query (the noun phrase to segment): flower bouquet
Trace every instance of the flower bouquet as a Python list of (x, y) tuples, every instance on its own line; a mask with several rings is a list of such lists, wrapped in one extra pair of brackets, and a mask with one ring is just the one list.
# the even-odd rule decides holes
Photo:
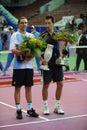
[(36, 39), (37, 38), (30, 38), (30, 39), (27, 37), (23, 37), (24, 40), (20, 45), (19, 49), (22, 51), (23, 51), (24, 55), (27, 57), (32, 57), (36, 56), (39, 57), (43, 54), (45, 49), (47, 45), (45, 41), (40, 37)]
[[(77, 40), (77, 37), (76, 32), (72, 33), (69, 32), (65, 30), (61, 30), (61, 31), (56, 32), (54, 38), (55, 40), (69, 42), (71, 44), (76, 44)], [(68, 66), (68, 62), (66, 58), (66, 56), (68, 54), (68, 51), (66, 55), (66, 51), (65, 53), (64, 51), (64, 55), (59, 57), (56, 61), (56, 63), (57, 65)]]
[(56, 40), (61, 41), (65, 41), (71, 43), (69, 44), (74, 44), (78, 41), (77, 40), (76, 32), (74, 33), (67, 32), (66, 30), (62, 30), (57, 32), (56, 31), (54, 38)]

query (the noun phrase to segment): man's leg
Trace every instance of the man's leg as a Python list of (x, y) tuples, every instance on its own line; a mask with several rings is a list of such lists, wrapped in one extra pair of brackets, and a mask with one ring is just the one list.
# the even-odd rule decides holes
[(76, 62), (76, 66), (75, 70), (78, 71), (79, 69), (80, 64), (82, 57), (79, 55), (77, 55)]
[(84, 70), (87, 70), (87, 56), (85, 55), (83, 55), (84, 66)]
[(20, 93), (21, 87), (15, 87), (14, 97), (15, 101), (15, 104), (18, 103), (16, 104), (20, 103)]
[(42, 97), (44, 102), (44, 113), (45, 115), (49, 115), (50, 111), (49, 113), (48, 100), (47, 102), (48, 98), (48, 91), (49, 83), (43, 83), (42, 93)]
[(32, 88), (28, 86), (26, 86), (25, 89), (25, 95), (28, 107), (27, 114), (27, 116), (36, 117), (40, 116), (38, 115), (40, 114), (37, 114), (33, 108), (32, 103), (32, 94), (31, 90)]
[(15, 87), (14, 95), (15, 103), (17, 111), (17, 115), (16, 118), (18, 119), (22, 119), (23, 118), (22, 115), (21, 107), (20, 102), (20, 93), (21, 87)]
[(43, 100), (47, 100), (48, 98), (48, 91), (49, 83), (43, 83), (42, 94)]
[(32, 102), (32, 96), (31, 91), (31, 87), (25, 87), (25, 94), (27, 102)]
[(56, 100), (60, 100), (61, 98), (62, 91), (63, 85), (63, 81), (58, 81), (60, 82), (57, 82), (56, 95), (55, 93)]
[(62, 93), (63, 83), (63, 81), (59, 81), (61, 82), (57, 82), (57, 86), (55, 96), (56, 100), (54, 112), (60, 114), (64, 114), (64, 112), (61, 107), (60, 105), (60, 101)]
[(25, 94), (26, 100), (28, 104), (28, 110), (31, 110), (32, 108), (32, 96), (31, 91), (31, 87), (25, 87)]

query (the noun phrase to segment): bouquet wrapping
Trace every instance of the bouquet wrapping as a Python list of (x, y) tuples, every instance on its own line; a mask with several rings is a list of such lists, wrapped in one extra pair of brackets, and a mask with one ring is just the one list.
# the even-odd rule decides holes
[(64, 30), (62, 30), (57, 32), (56, 31), (54, 38), (56, 40), (69, 42), (71, 44), (75, 44), (77, 41), (77, 36), (75, 31), (75, 33), (71, 33)]
[(38, 39), (34, 38), (30, 38), (30, 39), (27, 37), (23, 37), (24, 40), (20, 45), (19, 49), (22, 51), (23, 51), (24, 55), (27, 57), (32, 57), (36, 56), (39, 57), (43, 54), (45, 49), (47, 45), (47, 44), (44, 39), (43, 39), (40, 37), (36, 38)]

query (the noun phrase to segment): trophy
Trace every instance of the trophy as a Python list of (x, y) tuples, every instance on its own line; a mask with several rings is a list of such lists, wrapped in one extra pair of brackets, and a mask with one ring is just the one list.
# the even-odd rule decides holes
[(62, 50), (62, 54), (58, 59), (57, 57), (56, 63), (57, 65), (68, 66), (68, 61), (66, 57), (68, 55), (68, 51), (65, 49)]
[[(46, 61), (48, 63), (52, 56), (53, 50), (54, 45), (48, 44), (47, 43), (47, 47), (44, 54), (44, 58)], [(47, 64), (45, 65), (41, 65), (41, 69), (44, 70), (49, 70), (49, 68)]]
[[(17, 61), (21, 63), (22, 62), (25, 60), (25, 56), (21, 55), (16, 55), (17, 59)], [(19, 49), (19, 44), (16, 44), (15, 46), (18, 51)]]
[(59, 57), (58, 59), (57, 57), (56, 64), (56, 65), (67, 66), (68, 66), (68, 61), (66, 57)]

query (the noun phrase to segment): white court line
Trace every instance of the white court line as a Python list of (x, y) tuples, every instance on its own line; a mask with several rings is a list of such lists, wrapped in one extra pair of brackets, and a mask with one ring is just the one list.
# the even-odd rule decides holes
[[(27, 125), (32, 124), (30, 125), (35, 124), (44, 123), (48, 122), (57, 121), (66, 120), (79, 118), (83, 117), (87, 117), (87, 114), (83, 114), (85, 115), (80, 115), (67, 117), (59, 118), (53, 119), (49, 119), (41, 117), (42, 120), (42, 118), (45, 119), (41, 121), (29, 122), (21, 123), (17, 124), (5, 125), (0, 126), (0, 128), (14, 127), (19, 126)], [(15, 107), (7, 104), (3, 102), (0, 102), (2, 104), (6, 106), (10, 107), (14, 109), (17, 109)], [(23, 112), (26, 112), (24, 109)]]
[(86, 79), (80, 79), (83, 81), (87, 81)]
[[(3, 102), (0, 102), (0, 104), (7, 106), (11, 108), (15, 109), (17, 108), (13, 106)], [(47, 121), (50, 120), (41, 116), (39, 116), (40, 119), (43, 119)], [(22, 109), (23, 112), (26, 113), (26, 111)]]
[(17, 124), (5, 125), (0, 126), (0, 128), (14, 127), (19, 126), (29, 125), (30, 123), (30, 125), (35, 124), (43, 123), (57, 121), (66, 120), (78, 118), (85, 117), (87, 117), (87, 114), (83, 114), (85, 115), (80, 115), (67, 117), (54, 119), (51, 119), (47, 121), (46, 120), (40, 121), (31, 122), (21, 123)]

